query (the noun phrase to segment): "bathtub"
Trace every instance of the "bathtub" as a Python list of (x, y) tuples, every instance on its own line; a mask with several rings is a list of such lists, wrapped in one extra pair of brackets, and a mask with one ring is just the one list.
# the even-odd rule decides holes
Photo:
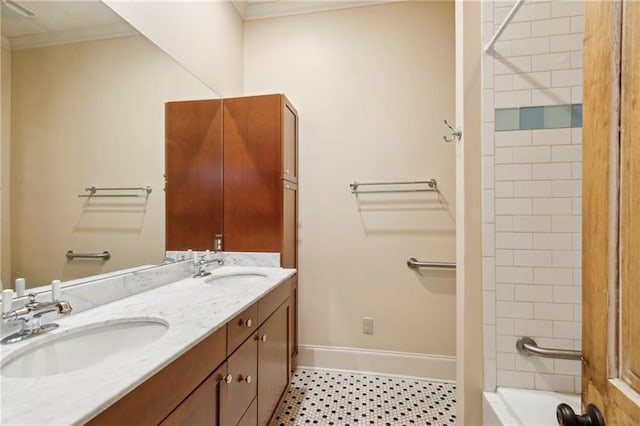
[(580, 402), (580, 395), (551, 392), (499, 387), (496, 392), (483, 392), (483, 425), (488, 426), (518, 425), (535, 426), (549, 426), (558, 425), (555, 414), (558, 403), (568, 403), (577, 413), (581, 413)]

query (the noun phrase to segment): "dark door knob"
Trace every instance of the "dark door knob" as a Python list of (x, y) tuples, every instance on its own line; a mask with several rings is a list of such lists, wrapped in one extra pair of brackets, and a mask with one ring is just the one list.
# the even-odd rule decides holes
[(561, 426), (605, 426), (604, 417), (597, 407), (592, 404), (589, 404), (586, 409), (585, 414), (581, 415), (576, 414), (570, 406), (564, 403), (558, 405), (556, 412), (558, 424)]

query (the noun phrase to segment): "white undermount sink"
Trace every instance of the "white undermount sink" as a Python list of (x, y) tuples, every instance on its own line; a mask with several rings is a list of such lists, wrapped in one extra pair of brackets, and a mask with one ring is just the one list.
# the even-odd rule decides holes
[(1, 367), (0, 374), (6, 377), (31, 377), (46, 376), (69, 372), (85, 368), (100, 362), (114, 355), (139, 348), (155, 341), (164, 335), (169, 327), (166, 321), (154, 318), (131, 318), (103, 323), (97, 323), (72, 329), (65, 333), (53, 336), (44, 334), (32, 337), (33, 341), (28, 345), (8, 357)]
[(232, 272), (225, 272), (209, 276), (205, 280), (205, 282), (215, 284), (224, 284), (247, 283), (252, 283), (261, 281), (267, 278), (267, 274), (259, 272), (253, 271), (236, 271)]

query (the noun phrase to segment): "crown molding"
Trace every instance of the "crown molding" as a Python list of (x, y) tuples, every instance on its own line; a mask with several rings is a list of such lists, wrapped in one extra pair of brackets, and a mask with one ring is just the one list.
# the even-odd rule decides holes
[(17, 50), (66, 44), (130, 36), (139, 34), (140, 33), (128, 24), (123, 23), (105, 25), (87, 28), (22, 36), (12, 37), (9, 41), (11, 50)]
[(287, 16), (352, 8), (376, 5), (387, 3), (396, 2), (402, 0), (353, 0), (341, 1), (333, 0), (329, 1), (325, 0), (299, 1), (273, 1), (249, 3), (245, 0), (232, 0), (233, 4), (240, 15), (245, 21)]

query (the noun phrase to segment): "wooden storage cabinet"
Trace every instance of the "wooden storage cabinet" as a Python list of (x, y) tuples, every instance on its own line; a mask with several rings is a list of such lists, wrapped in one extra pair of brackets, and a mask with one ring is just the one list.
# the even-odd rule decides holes
[[(135, 424), (156, 425), (222, 425), (263, 426), (269, 423), (288, 387), (291, 364), (291, 337), (292, 299), (293, 291), (297, 286), (297, 275), (285, 281), (200, 343), (87, 423), (93, 425)], [(246, 327), (247, 319), (251, 319), (252, 327)]]

